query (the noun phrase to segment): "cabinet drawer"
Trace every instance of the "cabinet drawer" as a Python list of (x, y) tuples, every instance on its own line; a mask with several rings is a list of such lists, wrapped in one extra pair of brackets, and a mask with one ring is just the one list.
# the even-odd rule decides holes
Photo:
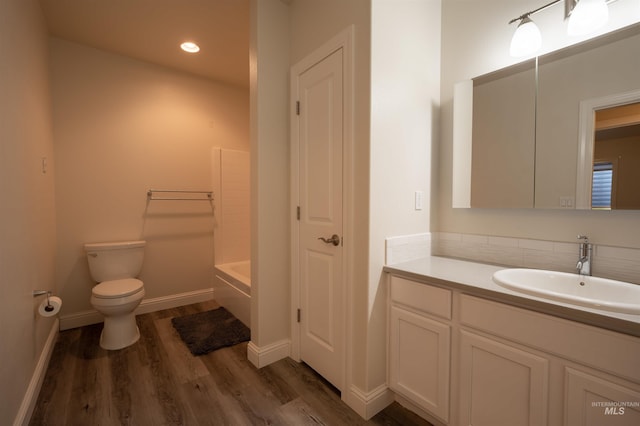
[(391, 301), (397, 303), (431, 314), (447, 319), (451, 319), (451, 307), (452, 291), (408, 280), (392, 275), (390, 285), (390, 295)]
[(568, 359), (629, 379), (635, 382), (640, 382), (640, 370), (637, 363), (640, 358), (640, 338), (634, 337), (547, 315), (467, 295), (460, 295), (460, 320), (461, 324)]

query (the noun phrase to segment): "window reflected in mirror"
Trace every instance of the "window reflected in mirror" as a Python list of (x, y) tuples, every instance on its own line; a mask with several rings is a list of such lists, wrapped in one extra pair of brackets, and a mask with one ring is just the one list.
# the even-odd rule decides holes
[(640, 102), (628, 104), (595, 111), (595, 129), (592, 183), (592, 209), (597, 210), (624, 209), (640, 210)]
[(593, 170), (592, 193), (592, 209), (597, 210), (611, 210), (612, 204), (615, 205), (615, 197), (613, 181), (614, 169), (613, 162), (607, 161), (594, 161)]

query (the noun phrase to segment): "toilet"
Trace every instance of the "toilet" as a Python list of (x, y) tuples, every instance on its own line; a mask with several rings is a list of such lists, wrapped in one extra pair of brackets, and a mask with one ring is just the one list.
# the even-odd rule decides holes
[(93, 287), (90, 301), (92, 306), (104, 316), (104, 324), (100, 340), (100, 347), (109, 350), (115, 350), (124, 348), (133, 344), (139, 339), (140, 335), (136, 322), (134, 311), (142, 300), (145, 294), (144, 285), (142, 281), (136, 278), (141, 271), (144, 255), (145, 241), (126, 241), (122, 242), (96, 243), (88, 243), (84, 245), (92, 278), (99, 283)]

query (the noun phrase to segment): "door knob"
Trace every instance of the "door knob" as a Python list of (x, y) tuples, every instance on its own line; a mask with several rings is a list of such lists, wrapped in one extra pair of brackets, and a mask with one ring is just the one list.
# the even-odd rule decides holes
[(322, 240), (325, 243), (330, 243), (334, 245), (334, 246), (338, 246), (340, 243), (340, 238), (337, 234), (333, 234), (330, 238), (319, 237), (318, 240)]

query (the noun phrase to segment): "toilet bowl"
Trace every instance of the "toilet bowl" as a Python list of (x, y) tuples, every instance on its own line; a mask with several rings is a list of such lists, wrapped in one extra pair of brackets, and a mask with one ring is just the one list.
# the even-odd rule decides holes
[(92, 288), (91, 305), (104, 316), (104, 327), (100, 339), (100, 346), (105, 349), (112, 350), (122, 349), (136, 342), (141, 337), (136, 323), (134, 311), (143, 299), (145, 292), (142, 281), (135, 279), (123, 279), (103, 282)]
[(104, 316), (104, 325), (100, 340), (100, 346), (105, 349), (112, 350), (122, 349), (133, 344), (139, 340), (140, 334), (136, 322), (134, 312), (145, 295), (144, 285), (142, 281), (136, 278), (141, 270), (145, 241), (127, 241), (116, 243), (91, 243), (84, 246), (89, 264), (89, 268), (93, 279), (99, 283), (93, 287), (90, 302), (93, 307)]

